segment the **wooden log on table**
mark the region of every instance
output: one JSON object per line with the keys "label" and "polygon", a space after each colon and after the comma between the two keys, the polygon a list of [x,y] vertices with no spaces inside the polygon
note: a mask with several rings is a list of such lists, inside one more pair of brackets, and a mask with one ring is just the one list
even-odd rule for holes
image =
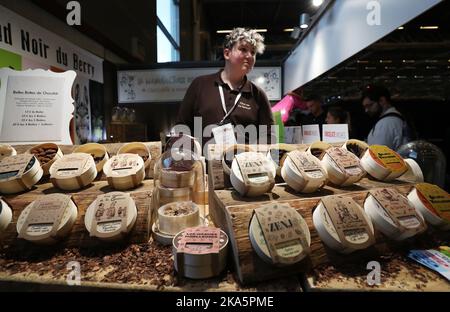
{"label": "wooden log on table", "polygon": [[[25,207],[33,201],[47,194],[56,193],[63,193],[71,196],[78,209],[78,217],[70,233],[67,238],[61,241],[61,246],[74,247],[79,247],[98,246],[106,243],[89,236],[84,224],[84,217],[87,208],[96,198],[99,195],[114,191],[106,181],[95,181],[86,187],[78,191],[74,192],[63,191],[54,187],[52,184],[47,182],[38,184],[30,191],[18,194],[3,196],[3,200],[6,201],[13,211],[13,219],[3,236],[1,243],[11,245],[18,244],[26,248],[40,248],[40,247],[17,238],[16,224],[20,214]],[[136,204],[138,214],[135,225],[130,233],[125,239],[135,243],[141,243],[148,242],[150,235],[150,217],[149,210],[151,206],[151,199],[153,188],[153,180],[145,180],[140,186],[132,190],[128,191]]]}
{"label": "wooden log on table", "polygon": [[[362,206],[369,190],[382,187],[393,187],[403,194],[407,194],[413,186],[409,183],[398,181],[391,183],[386,183],[370,180],[366,178],[355,185],[344,188],[339,188],[327,186],[321,191],[311,194],[297,194],[285,185],[278,185],[268,194],[254,198],[243,198],[235,190],[215,190],[210,205],[210,214],[214,223],[226,231],[229,236],[237,273],[240,280],[243,284],[284,276],[298,272],[307,272],[313,267],[329,262],[345,262],[363,258],[367,258],[386,252],[387,248],[385,239],[380,233],[376,233],[377,241],[376,245],[364,251],[359,251],[349,255],[341,255],[325,246],[320,239],[312,221],[312,212],[319,202],[321,197],[328,195],[343,195],[352,197],[358,204]],[[300,263],[284,268],[278,268],[267,264],[261,260],[253,250],[248,235],[248,229],[254,208],[271,201],[288,203],[300,213],[307,222],[311,235],[311,256]]]}

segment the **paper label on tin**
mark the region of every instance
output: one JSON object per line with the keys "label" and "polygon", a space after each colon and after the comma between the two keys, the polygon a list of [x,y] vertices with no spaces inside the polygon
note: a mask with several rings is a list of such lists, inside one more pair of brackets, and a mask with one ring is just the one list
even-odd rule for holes
{"label": "paper label on tin", "polygon": [[183,231],[180,236],[177,237],[173,240],[176,242],[177,252],[180,253],[185,253],[198,255],[211,254],[218,254],[223,244],[221,237],[221,232],[219,228],[205,227],[198,227],[194,228],[189,228]]}
{"label": "paper label on tin", "polygon": [[360,162],[359,158],[352,153],[342,148],[334,147],[327,150],[326,152],[332,160],[342,172],[346,173],[349,176],[357,176],[363,174],[363,170],[361,169]]}
{"label": "paper label on tin", "polygon": [[416,187],[419,198],[426,207],[434,213],[446,221],[450,223],[450,196],[447,192],[436,185],[431,184],[427,183],[418,183]]}
{"label": "paper label on tin", "polygon": [[321,199],[324,207],[329,215],[332,223],[343,245],[351,248],[355,246],[364,248],[372,245],[375,241],[374,236],[369,225],[364,217],[362,209],[360,208],[352,198],[336,196],[326,196]]}
{"label": "paper label on tin", "polygon": [[267,159],[261,153],[254,152],[250,153],[242,153],[235,156],[235,158],[240,169],[243,179],[245,185],[261,184],[266,183],[274,183],[274,178],[272,173],[269,168],[269,164]]}
{"label": "paper label on tin", "polygon": [[55,176],[63,178],[81,176],[85,170],[86,164],[91,156],[82,154],[70,154],[65,156],[53,164],[54,168],[51,169],[55,171]]}
{"label": "paper label on tin", "polygon": [[296,150],[286,154],[292,161],[296,168],[301,174],[305,176],[305,175],[315,179],[323,178],[324,174],[321,166],[315,157],[305,152],[301,152]]}
{"label": "paper label on tin", "polygon": [[96,204],[94,210],[94,215],[92,227],[91,227],[93,234],[105,233],[109,233],[118,231],[122,232],[126,232],[127,226],[127,218],[128,208],[131,203],[131,196],[127,193],[114,192],[102,195],[99,195],[96,200]]}
{"label": "paper label on tin", "polygon": [[40,234],[49,236],[53,236],[55,235],[70,201],[70,197],[62,194],[49,194],[33,202],[31,209],[18,236],[22,238],[28,235],[36,235]]}
{"label": "paper label on tin", "polygon": [[417,215],[415,208],[411,206],[407,198],[403,196],[394,189],[382,188],[383,189],[371,190],[370,193],[379,204],[382,208],[389,216],[397,226],[401,226],[407,228],[415,228],[421,225],[423,225]]}
{"label": "paper label on tin", "polygon": [[288,264],[292,264],[300,261],[303,257],[303,250],[309,250],[306,236],[301,225],[301,216],[288,204],[278,204],[268,204],[254,210],[254,214],[257,218],[263,234],[267,246],[272,259],[273,263]]}
{"label": "paper label on tin", "polygon": [[20,155],[11,156],[3,158],[0,162],[0,180],[4,180],[10,178],[19,178],[27,171],[33,166],[37,159],[31,154],[18,154]]}
{"label": "paper label on tin", "polygon": [[136,173],[139,169],[140,164],[139,159],[141,159],[138,155],[134,154],[121,154],[113,156],[113,157],[110,164],[111,169],[115,174],[120,175],[127,175]]}
{"label": "paper label on tin", "polygon": [[403,172],[407,170],[406,164],[405,163],[401,156],[386,146],[378,145],[373,145],[369,147],[369,152],[373,159],[378,163],[385,167],[394,172]]}

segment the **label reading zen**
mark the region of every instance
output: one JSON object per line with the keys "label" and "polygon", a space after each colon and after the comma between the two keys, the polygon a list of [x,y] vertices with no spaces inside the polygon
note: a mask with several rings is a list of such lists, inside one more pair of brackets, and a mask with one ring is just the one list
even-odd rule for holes
{"label": "label reading zen", "polygon": [[302,253],[308,246],[306,236],[301,225],[301,218],[297,211],[287,204],[268,204],[254,210],[259,223],[267,246],[271,257],[274,263],[291,264],[295,263],[302,259]]}
{"label": "label reading zen", "polygon": [[258,153],[242,153],[235,156],[237,162],[239,167],[245,184],[260,183],[269,182],[274,179],[272,175],[268,168],[268,161],[262,154]]}

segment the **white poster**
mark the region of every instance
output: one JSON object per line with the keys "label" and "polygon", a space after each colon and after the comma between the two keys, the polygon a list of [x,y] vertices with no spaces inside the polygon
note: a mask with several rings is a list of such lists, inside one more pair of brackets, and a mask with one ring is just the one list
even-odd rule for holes
{"label": "white poster", "polygon": [[[119,103],[156,102],[177,102],[183,99],[187,89],[192,81],[198,76],[212,74],[218,72],[220,68],[214,68],[194,68],[160,69],[140,70],[118,71],[117,75],[118,83],[118,99]],[[281,97],[281,67],[255,67],[247,78],[263,89],[270,100],[279,100]]]}
{"label": "white poster", "polygon": [[45,142],[52,142],[64,144],[71,144],[69,126],[73,110],[73,101],[70,94],[72,85],[76,75],[72,70],[64,73],[57,73],[41,70],[15,71],[4,67],[0,72],[0,142],[15,144],[21,144]]}
{"label": "white poster", "polygon": [[302,142],[302,127],[300,126],[287,126],[289,127],[284,127],[284,143],[293,144],[301,144]]}
{"label": "white poster", "polygon": [[303,141],[304,144],[310,144],[316,141],[320,141],[320,132],[318,123],[313,125],[303,125],[302,127]]}
{"label": "white poster", "polygon": [[348,124],[324,124],[322,128],[322,137],[324,142],[331,143],[335,143],[344,142],[348,140],[349,138],[348,128]]}

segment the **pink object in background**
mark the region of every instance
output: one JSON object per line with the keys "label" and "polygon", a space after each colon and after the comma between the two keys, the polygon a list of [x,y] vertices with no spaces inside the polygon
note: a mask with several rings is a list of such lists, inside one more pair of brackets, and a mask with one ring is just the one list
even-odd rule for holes
{"label": "pink object in background", "polygon": [[290,113],[294,108],[298,108],[302,110],[307,110],[306,103],[307,102],[302,101],[302,100],[300,96],[296,94],[291,92],[292,93],[288,93],[285,97],[272,107],[272,112],[275,112],[280,111],[282,120],[284,124],[288,119]]}

